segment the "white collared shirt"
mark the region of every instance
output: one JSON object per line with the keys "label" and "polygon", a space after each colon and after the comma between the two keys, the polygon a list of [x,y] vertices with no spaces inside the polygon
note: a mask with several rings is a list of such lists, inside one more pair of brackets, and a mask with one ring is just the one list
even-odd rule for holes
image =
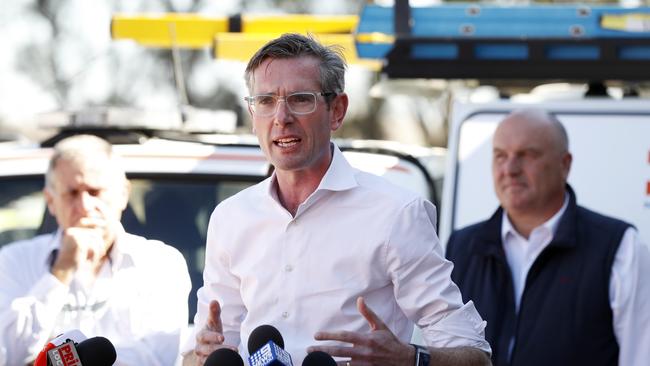
{"label": "white collared shirt", "polygon": [[543,224],[533,229],[527,239],[517,232],[508,217],[504,209],[501,232],[503,246],[513,279],[513,285],[515,293],[515,308],[518,313],[522,294],[524,290],[527,274],[535,260],[542,251],[552,240],[562,215],[566,210],[569,200],[568,195],[565,195],[565,199],[563,205],[559,211]]}
{"label": "white collared shirt", "polygon": [[10,244],[0,249],[0,354],[6,353],[6,365],[23,365],[32,361],[48,340],[60,333],[76,328],[88,337],[101,336],[108,338],[116,348],[118,358],[115,365],[152,366],[156,365],[167,366],[173,365],[178,355],[181,331],[187,326],[188,307],[187,299],[191,286],[186,263],[182,255],[174,248],[159,242],[128,234],[121,231],[110,253],[110,261],[106,261],[93,285],[87,288],[75,280],[67,287],[49,272],[55,251],[60,245],[61,233],[42,235],[33,239]]}
{"label": "white collared shirt", "polygon": [[[613,262],[609,288],[610,305],[613,313],[613,329],[619,345],[619,365],[634,366],[646,366],[650,357],[650,288],[647,283],[650,278],[650,250],[641,240],[636,229],[630,227],[625,231]],[[503,246],[511,271],[515,293],[516,310],[518,311],[528,272],[539,255],[551,242],[555,234],[561,217],[567,209],[569,198],[565,194],[565,200],[561,209],[546,222],[533,230],[528,240],[516,231],[504,210],[501,231]],[[515,343],[511,339],[510,350]]]}
{"label": "white collared shirt", "polygon": [[[194,322],[199,330],[205,325],[209,303],[213,298],[220,302],[226,343],[239,347],[245,357],[248,334],[261,324],[270,324],[279,329],[295,364],[301,364],[308,346],[320,344],[312,338],[317,331],[354,331],[369,332],[369,326],[356,307],[357,296],[363,296],[366,302],[402,341],[409,342],[415,322],[422,330],[423,338],[430,347],[473,346],[490,353],[490,348],[484,337],[485,324],[471,302],[464,305],[458,288],[450,279],[452,265],[443,256],[435,230],[435,206],[414,193],[403,190],[378,177],[352,168],[335,146],[332,163],[315,192],[300,205],[294,217],[278,202],[274,187],[274,176],[224,201],[215,210],[209,223],[203,287],[198,291],[198,311]],[[192,344],[183,348],[190,351]]]}

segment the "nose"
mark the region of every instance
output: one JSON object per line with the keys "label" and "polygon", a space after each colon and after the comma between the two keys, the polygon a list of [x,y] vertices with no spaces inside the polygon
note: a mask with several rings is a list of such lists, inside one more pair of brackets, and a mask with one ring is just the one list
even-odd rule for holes
{"label": "nose", "polygon": [[84,214],[90,212],[94,209],[95,205],[95,201],[97,198],[92,196],[89,192],[85,191],[82,191],[81,193],[80,191],[78,203],[80,208]]}
{"label": "nose", "polygon": [[516,157],[509,157],[506,161],[504,165],[504,170],[506,174],[510,175],[514,175],[518,174],[521,170],[521,162],[519,158],[515,156]]}
{"label": "nose", "polygon": [[278,99],[274,121],[276,125],[285,125],[292,122],[293,115],[289,109],[285,99],[281,98],[282,99]]}

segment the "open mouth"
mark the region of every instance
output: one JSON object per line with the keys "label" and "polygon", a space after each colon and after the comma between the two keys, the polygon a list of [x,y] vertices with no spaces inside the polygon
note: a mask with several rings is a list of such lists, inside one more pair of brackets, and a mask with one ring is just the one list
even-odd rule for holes
{"label": "open mouth", "polygon": [[283,148],[288,148],[296,145],[302,140],[298,138],[281,138],[273,141],[276,146]]}

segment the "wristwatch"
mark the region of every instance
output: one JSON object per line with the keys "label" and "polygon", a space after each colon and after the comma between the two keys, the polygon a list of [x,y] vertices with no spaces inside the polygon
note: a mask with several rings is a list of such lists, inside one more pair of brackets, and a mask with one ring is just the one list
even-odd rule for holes
{"label": "wristwatch", "polygon": [[430,354],[427,348],[423,346],[415,344],[410,344],[415,347],[416,354],[415,357],[415,366],[429,366],[430,360]]}

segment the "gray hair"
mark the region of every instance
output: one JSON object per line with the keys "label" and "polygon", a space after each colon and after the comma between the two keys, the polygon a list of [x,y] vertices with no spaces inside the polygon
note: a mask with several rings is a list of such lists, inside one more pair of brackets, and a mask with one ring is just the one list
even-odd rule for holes
{"label": "gray hair", "polygon": [[45,183],[47,188],[53,188],[54,176],[55,169],[59,161],[68,161],[80,164],[99,155],[107,157],[111,165],[106,169],[112,169],[116,175],[116,178],[126,180],[126,176],[118,156],[113,152],[112,145],[102,138],[92,135],[77,135],[65,138],[58,142],[54,147],[54,152],[49,162],[48,168],[45,175]]}
{"label": "gray hair", "polygon": [[[245,75],[246,85],[251,93],[253,89],[253,73],[267,58],[278,59],[285,59],[309,56],[317,58],[320,62],[319,66],[320,70],[320,81],[322,92],[333,92],[338,94],[344,92],[345,82],[345,74],[346,64],[344,59],[342,47],[337,45],[325,46],[320,43],[311,35],[306,36],[294,33],[287,33],[269,42],[256,52],[254,56],[250,59],[245,71]],[[331,96],[327,99],[328,103],[334,98]]]}

